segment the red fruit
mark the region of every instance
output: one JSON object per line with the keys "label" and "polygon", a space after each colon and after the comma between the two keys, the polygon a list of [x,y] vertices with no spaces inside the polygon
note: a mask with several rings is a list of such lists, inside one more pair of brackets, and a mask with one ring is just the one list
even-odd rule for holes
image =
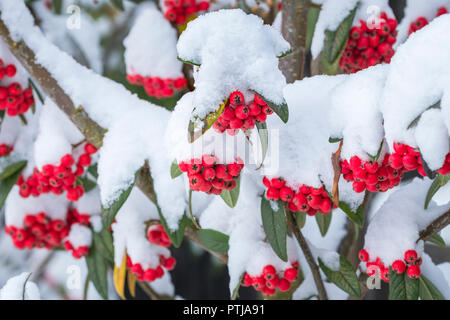
{"label": "red fruit", "polygon": [[417,168],[418,166],[417,156],[416,158],[415,156],[408,154],[406,154],[402,159],[404,167],[408,170],[413,170]]}
{"label": "red fruit", "polygon": [[257,104],[261,106],[265,106],[266,104],[266,102],[260,97],[258,96],[260,95],[255,94],[254,96],[254,100]]}
{"label": "red fruit", "polygon": [[359,259],[363,262],[365,262],[369,261],[369,256],[368,252],[364,249],[362,249],[359,253],[358,255]]}
{"label": "red fruit", "polygon": [[241,285],[245,287],[250,287],[248,286],[252,285],[252,280],[251,276],[247,273],[245,273],[242,281]]}
{"label": "red fruit", "polygon": [[261,107],[254,101],[253,101],[249,103],[248,108],[249,106],[250,115],[255,116],[256,116],[262,112]]}
{"label": "red fruit", "polygon": [[316,210],[317,210],[320,208],[322,201],[323,198],[319,195],[314,195],[310,194],[305,198],[307,198],[307,202],[310,207]]}
{"label": "red fruit", "polygon": [[363,36],[361,37],[360,37],[357,43],[357,49],[360,50],[365,50],[369,45],[369,38],[367,36]]}
{"label": "red fruit", "polygon": [[234,106],[238,106],[245,103],[243,94],[239,91],[235,91],[231,93],[229,98],[230,100],[230,104]]}
{"label": "red fruit", "polygon": [[235,188],[236,186],[236,181],[234,180],[230,180],[232,181],[224,181],[224,189],[227,190],[231,190]]}
{"label": "red fruit", "polygon": [[271,187],[267,190],[267,191],[266,195],[269,200],[278,200],[280,196],[279,190],[277,188]]}
{"label": "red fruit", "polygon": [[366,162],[364,165],[364,169],[369,173],[374,173],[378,170],[378,166],[379,167],[377,162],[372,163],[370,162]]}
{"label": "red fruit", "polygon": [[406,267],[406,264],[401,260],[397,260],[392,263],[392,268],[397,274],[401,274],[405,271]]}
{"label": "red fruit", "polygon": [[298,274],[298,270],[294,268],[289,268],[285,270],[284,274],[284,278],[290,282],[294,281],[296,278]]}
{"label": "red fruit", "polygon": [[215,167],[216,175],[216,176],[218,179],[227,180],[231,180],[232,178],[230,174],[228,173],[227,168],[225,165],[220,164]]}
{"label": "red fruit", "polygon": [[320,211],[323,213],[329,213],[331,209],[332,203],[331,205],[331,200],[329,198],[325,198],[321,203],[320,207]]}
{"label": "red fruit", "polygon": [[53,220],[51,223],[51,226],[54,231],[60,232],[64,227],[64,222],[62,220],[58,219],[57,220]]}
{"label": "red fruit", "polygon": [[360,181],[364,181],[366,177],[366,171],[360,167],[358,167],[353,170],[353,176],[355,180]]}
{"label": "red fruit", "polygon": [[268,189],[269,188],[271,187],[271,183],[269,179],[267,177],[263,177],[263,181],[264,187],[265,185]]}
{"label": "red fruit", "polygon": [[208,1],[201,1],[198,5],[198,10],[200,11],[204,11],[208,10],[208,9],[210,5]]}
{"label": "red fruit", "polygon": [[230,175],[234,177],[237,177],[239,175],[241,168],[241,166],[237,163],[232,163],[227,165],[227,170]]}
{"label": "red fruit", "polygon": [[311,190],[308,186],[304,185],[302,185],[299,189],[300,192],[304,194],[308,194],[312,191]]}
{"label": "red fruit", "polygon": [[270,265],[266,265],[263,269],[262,271],[263,277],[267,280],[273,279],[276,274],[276,270],[274,266]]}
{"label": "red fruit", "polygon": [[389,162],[390,166],[394,169],[399,169],[403,167],[403,160],[400,154],[398,153],[394,153],[389,156]]}
{"label": "red fruit", "polygon": [[267,115],[271,115],[274,111],[267,105],[266,105],[262,107],[262,112]]}
{"label": "red fruit", "polygon": [[67,191],[67,199],[70,201],[77,201],[79,198],[79,194],[76,188],[69,188]]}
{"label": "red fruit", "polygon": [[290,288],[290,282],[287,280],[283,278],[282,280],[281,278],[278,284],[278,287],[280,291],[285,292],[289,290]]}
{"label": "red fruit", "polygon": [[215,170],[212,168],[205,168],[203,172],[203,175],[204,179],[208,181],[212,181],[215,177]]}
{"label": "red fruit", "polygon": [[179,166],[180,171],[183,172],[187,172],[188,170],[188,164],[187,164],[183,161],[181,161],[178,166]]}
{"label": "red fruit", "polygon": [[220,179],[216,178],[212,181],[212,186],[216,189],[220,190],[224,188],[224,181]]}
{"label": "red fruit", "polygon": [[170,271],[171,269],[172,271],[175,266],[176,262],[175,258],[171,257],[167,257],[169,258],[166,258],[163,264],[163,267]]}
{"label": "red fruit", "polygon": [[416,265],[410,265],[407,269],[407,271],[406,272],[408,277],[412,279],[416,279],[420,277],[421,273],[420,268]]}
{"label": "red fruit", "polygon": [[437,15],[437,17],[443,15],[443,14],[447,14],[448,12],[447,8],[445,7],[440,7],[438,10],[436,17]]}
{"label": "red fruit", "polygon": [[85,152],[90,155],[96,153],[98,149],[92,144],[91,143],[87,143],[84,147]]}
{"label": "red fruit", "polygon": [[243,126],[243,122],[242,120],[238,118],[234,118],[234,119],[230,121],[229,126],[232,129],[239,129]]}
{"label": "red fruit", "polygon": [[414,263],[417,259],[417,252],[414,250],[409,250],[405,252],[404,257],[405,261],[407,261],[409,263]]}
{"label": "red fruit", "polygon": [[263,112],[262,112],[258,114],[255,118],[257,122],[264,123],[267,119],[267,114]]}
{"label": "red fruit", "polygon": [[8,91],[10,95],[17,96],[22,92],[22,87],[19,83],[15,82],[11,84],[10,84],[8,88]]}
{"label": "red fruit", "polygon": [[196,190],[198,190],[205,181],[204,180],[201,174],[193,174],[193,175],[189,177],[189,181],[191,189]]}
{"label": "red fruit", "polygon": [[381,24],[380,22],[380,27],[379,31],[378,31],[381,36],[386,36],[390,34],[391,30],[391,29],[388,23],[386,22],[382,22]]}
{"label": "red fruit", "polygon": [[350,33],[350,37],[355,40],[357,40],[361,37],[363,33],[362,29],[356,26],[355,26],[351,28]]}
{"label": "red fruit", "polygon": [[16,67],[14,65],[10,64],[11,65],[7,65],[5,69],[6,75],[11,78],[12,77],[14,77],[17,71]]}
{"label": "red fruit", "polygon": [[272,187],[279,189],[280,189],[285,186],[285,182],[286,183],[283,179],[279,178],[273,178],[272,180],[271,178],[271,183]]}
{"label": "red fruit", "polygon": [[188,166],[188,174],[190,174],[190,175],[199,173],[201,171],[202,167],[201,161],[198,159],[192,159],[190,164]]}
{"label": "red fruit", "polygon": [[224,119],[230,121],[234,119],[235,117],[235,110],[232,108],[228,106],[226,108],[225,106],[223,113],[221,115]]}
{"label": "red fruit", "polygon": [[298,208],[303,205],[307,204],[307,200],[305,195],[304,194],[300,192],[301,193],[297,193],[292,199],[292,201]]}
{"label": "red fruit", "polygon": [[288,187],[284,187],[280,189],[279,193],[280,199],[284,201],[289,202],[291,201],[294,195],[294,193],[292,189]]}
{"label": "red fruit", "polygon": [[249,108],[245,105],[241,105],[236,108],[235,113],[236,118],[243,120],[247,118],[248,118],[250,112]]}
{"label": "red fruit", "polygon": [[361,159],[357,156],[352,156],[354,157],[350,158],[349,165],[350,163],[350,167],[353,171],[354,170],[361,167],[362,163]]}
{"label": "red fruit", "polygon": [[217,162],[218,160],[216,156],[212,155],[203,155],[202,158],[202,163],[203,167],[210,167],[214,166]]}
{"label": "red fruit", "polygon": [[168,21],[175,22],[177,20],[178,14],[177,16],[177,11],[175,9],[171,8],[172,9],[168,9],[164,14],[164,15]]}
{"label": "red fruit", "polygon": [[364,191],[366,187],[366,184],[364,182],[354,181],[352,186],[353,186],[354,191],[358,193],[360,193]]}
{"label": "red fruit", "polygon": [[78,164],[84,167],[90,166],[91,162],[91,158],[89,154],[83,153],[85,154],[80,155],[79,159],[78,160]]}

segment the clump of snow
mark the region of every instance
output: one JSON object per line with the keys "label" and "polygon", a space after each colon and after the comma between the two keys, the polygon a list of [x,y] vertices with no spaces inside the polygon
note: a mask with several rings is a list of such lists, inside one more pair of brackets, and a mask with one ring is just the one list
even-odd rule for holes
{"label": "clump of snow", "polygon": [[73,203],[74,208],[76,208],[79,212],[83,214],[87,214],[92,216],[101,214],[101,209],[100,196],[98,187],[95,187],[95,188],[89,191],[90,192],[85,192],[83,196],[77,201]]}
{"label": "clump of snow", "polygon": [[177,44],[177,32],[165,18],[162,13],[153,6],[148,6],[141,10],[129,34],[124,40],[125,52],[125,61],[128,74],[138,74],[145,76],[167,78],[177,78],[183,76],[182,69],[182,62],[177,59],[176,42]]}
{"label": "clump of snow", "polygon": [[90,228],[84,225],[77,223],[76,223],[71,226],[70,232],[66,240],[70,241],[74,248],[77,248],[81,246],[85,246],[90,247],[92,242],[92,232]]}
{"label": "clump of snow", "polygon": [[432,182],[429,178],[422,179],[416,177],[413,181],[407,184],[403,184],[396,188],[380,208],[370,221],[366,235],[364,247],[368,252],[371,260],[379,257],[386,265],[390,265],[394,261],[404,256],[404,252],[411,249],[415,249],[421,255],[423,251],[423,241],[416,242],[419,237],[419,231],[425,229],[428,224],[445,212],[450,209],[450,204],[439,206],[432,201],[426,211],[423,207],[426,195]]}
{"label": "clump of snow", "polygon": [[156,268],[159,264],[159,256],[170,257],[170,251],[166,248],[150,243],[147,239],[145,222],[155,219],[159,219],[156,207],[139,189],[134,187],[129,197],[116,216],[116,221],[112,226],[114,242],[114,259],[117,266],[121,264],[125,251],[134,263],[140,263],[144,270],[148,268]]}
{"label": "clump of snow", "polygon": [[283,101],[282,90],[286,83],[285,79],[278,67],[278,56],[289,50],[289,45],[282,37],[279,31],[268,25],[264,25],[260,18],[251,14],[247,15],[239,9],[221,10],[203,15],[188,24],[187,28],[180,37],[177,46],[178,54],[181,59],[201,65],[195,80],[195,92],[194,101],[195,109],[192,116],[203,118],[209,113],[217,110],[219,106],[233,90],[253,90],[259,93],[269,100],[280,105]]}
{"label": "clump of snow", "polygon": [[329,131],[332,138],[343,138],[344,142],[341,154],[341,158],[348,159],[357,154],[362,159],[369,160],[368,154],[375,156],[377,153],[384,137],[383,120],[382,114],[379,110],[379,98],[383,90],[387,72],[389,68],[388,65],[379,65],[348,76],[347,76],[344,81],[336,86],[332,93],[330,110],[328,114]]}
{"label": "clump of snow", "polygon": [[19,275],[9,279],[0,291],[0,300],[40,300],[40,295],[39,290],[37,286],[34,282],[29,281],[30,272],[24,272]]}

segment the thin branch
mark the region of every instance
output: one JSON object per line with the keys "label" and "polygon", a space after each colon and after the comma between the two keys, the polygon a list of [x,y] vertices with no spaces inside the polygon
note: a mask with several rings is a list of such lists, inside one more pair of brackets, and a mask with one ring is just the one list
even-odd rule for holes
{"label": "thin branch", "polygon": [[290,229],[291,229],[295,236],[299,245],[303,252],[309,266],[311,270],[318,293],[320,300],[328,300],[327,293],[322,279],[320,273],[318,265],[317,265],[310,249],[306,240],[295,222],[294,218],[291,212],[286,211],[287,222]]}
{"label": "thin branch", "polygon": [[339,146],[336,152],[332,154],[332,155],[331,159],[334,172],[333,186],[332,189],[332,200],[334,205],[337,206],[339,205],[339,190],[338,186],[341,173],[340,157],[342,148],[343,146],[343,140],[341,140],[339,144]]}
{"label": "thin branch", "polygon": [[419,237],[417,240],[417,242],[421,240],[426,240],[430,237],[443,229],[448,225],[450,224],[450,210],[449,210],[436,219],[431,223],[423,230],[419,232]]}
{"label": "thin branch", "polygon": [[305,65],[306,54],[307,23],[310,4],[310,0],[283,0],[282,19],[282,35],[291,46],[292,54],[289,55],[281,59],[279,65],[288,83],[290,83],[303,78]]}

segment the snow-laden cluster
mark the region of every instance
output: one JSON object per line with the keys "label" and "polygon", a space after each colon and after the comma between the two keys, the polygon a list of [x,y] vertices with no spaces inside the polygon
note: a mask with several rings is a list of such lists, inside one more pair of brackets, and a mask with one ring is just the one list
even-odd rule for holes
{"label": "snow-laden cluster", "polygon": [[165,18],[160,11],[153,6],[144,6],[138,13],[138,15],[130,32],[124,40],[125,52],[125,61],[127,69],[127,74],[139,74],[144,77],[177,78],[183,76],[182,69],[182,62],[177,59],[176,42],[177,44],[177,32]]}
{"label": "snow-laden cluster", "polygon": [[30,274],[29,272],[24,272],[17,276],[10,278],[6,283],[0,290],[0,300],[40,300],[40,294],[39,289],[35,283],[29,280]]}
{"label": "snow-laden cluster", "polygon": [[254,15],[248,15],[238,8],[234,10],[221,10],[204,15],[189,23],[187,28],[180,37],[177,46],[178,54],[180,58],[200,66],[195,76],[194,117],[204,118],[208,113],[216,111],[229,94],[235,90],[253,90],[278,105],[283,102],[282,90],[286,83],[285,79],[278,67],[278,57],[289,50],[289,44],[283,39],[278,31],[270,26],[264,25],[262,20]]}

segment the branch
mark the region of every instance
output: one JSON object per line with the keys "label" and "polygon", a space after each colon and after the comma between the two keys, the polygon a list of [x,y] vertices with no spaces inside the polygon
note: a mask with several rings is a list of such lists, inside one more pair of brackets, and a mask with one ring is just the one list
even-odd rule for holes
{"label": "branch", "polygon": [[290,229],[291,229],[295,236],[299,245],[303,252],[309,266],[311,270],[318,293],[320,300],[328,300],[327,293],[322,279],[320,273],[319,268],[315,262],[315,260],[305,238],[304,237],[295,222],[291,212],[286,211],[287,222]]}
{"label": "branch", "polygon": [[421,240],[426,240],[433,235],[440,231],[448,225],[450,224],[450,210],[449,210],[436,219],[431,223],[423,230],[419,232],[419,237],[416,242],[420,241]]}
{"label": "branch", "polygon": [[338,186],[341,173],[340,157],[342,148],[343,146],[343,140],[341,140],[339,144],[339,146],[336,152],[332,154],[331,160],[334,171],[334,175],[332,191],[332,200],[334,205],[337,206],[339,205],[339,191]]}
{"label": "branch", "polygon": [[282,19],[282,35],[291,46],[292,54],[289,55],[281,59],[279,65],[288,83],[290,83],[303,78],[306,56],[307,23],[310,4],[310,0],[283,0]]}
{"label": "branch", "polygon": [[[35,55],[33,51],[22,41],[16,43],[11,37],[9,31],[1,18],[0,20],[0,37],[6,44],[12,53],[41,88],[44,93],[53,100],[56,105],[64,112],[80,131],[88,141],[98,148],[102,146],[104,134],[106,132],[103,128],[90,118],[86,111],[81,106],[76,109],[72,100],[59,85],[56,79],[42,66],[36,62]],[[135,184],[152,202],[156,203],[156,198],[153,187],[153,182],[151,178],[150,169],[147,162],[139,171]],[[185,235],[200,246],[225,263],[227,262],[227,256],[219,253],[214,252],[201,245],[195,231],[187,228]]]}

